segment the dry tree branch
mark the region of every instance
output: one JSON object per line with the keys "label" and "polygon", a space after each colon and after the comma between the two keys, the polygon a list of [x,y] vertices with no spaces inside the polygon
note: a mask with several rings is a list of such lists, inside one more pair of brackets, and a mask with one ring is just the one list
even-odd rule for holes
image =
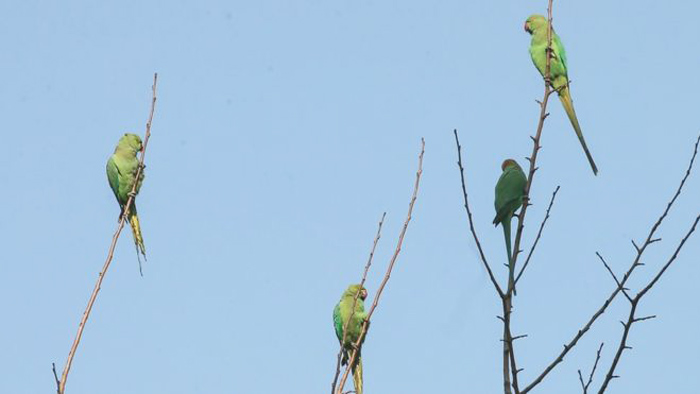
{"label": "dry tree branch", "polygon": [[528,265],[531,258],[535,249],[538,244],[540,238],[546,223],[550,216],[550,212],[557,194],[560,188],[558,185],[553,193],[544,218],[541,224],[537,234],[536,238],[520,271],[516,277],[514,281],[516,285],[524,271]]}
{"label": "dry tree branch", "polygon": [[358,350],[364,337],[370,321],[371,317],[378,305],[379,300],[384,289],[391,275],[391,273],[399,255],[406,232],[411,219],[414,205],[416,201],[423,169],[422,170],[425,145],[423,137],[421,140],[421,151],[419,155],[419,160],[413,192],[409,205],[407,216],[402,229],[400,233],[395,251],[391,259],[385,275],[376,293],[366,318],[363,324],[357,340],[337,389],[337,394],[341,394],[346,381],[349,375],[351,367],[355,361]]}
{"label": "dry tree branch", "polygon": [[457,147],[458,159],[457,163],[460,171],[462,190],[464,201],[464,206],[466,210],[471,232],[476,244],[482,261],[497,292],[500,298],[504,297],[504,293],[499,285],[487,260],[484,253],[480,242],[475,230],[471,211],[468,200],[468,195],[465,182],[464,173],[464,169],[462,164],[461,147],[458,136],[457,130],[455,128],[454,133]]}
{"label": "dry tree branch", "polygon": [[[514,276],[517,259],[521,251],[520,246],[527,209],[530,204],[530,192],[535,173],[538,168],[536,162],[538,153],[541,148],[540,142],[544,123],[549,114],[547,112],[547,106],[549,98],[556,90],[552,89],[551,78],[552,39],[553,35],[552,28],[552,19],[553,0],[549,0],[547,9],[548,15],[546,58],[544,78],[544,89],[543,98],[540,103],[540,115],[535,135],[533,139],[533,149],[529,159],[529,168],[522,207],[518,215],[518,222],[513,247],[513,253],[508,265],[509,275],[507,290],[502,298],[503,310],[504,335],[503,339],[504,351],[503,373],[505,394],[511,394],[511,383],[516,394],[520,394],[517,377],[519,371],[516,367],[511,328],[512,296],[515,292],[515,281]],[[511,358],[510,362],[504,358]],[[508,372],[510,367],[512,371]],[[512,375],[512,384],[510,380]]]}
{"label": "dry tree branch", "polygon": [[[616,287],[602,305],[591,317],[588,321],[574,336],[568,343],[564,345],[564,348],[552,362],[545,368],[541,374],[536,377],[530,385],[523,389],[522,394],[526,394],[541,382],[558,364],[562,362],[565,356],[578,342],[592,326],[597,319],[604,313],[607,308],[617,295],[625,289],[625,285],[628,280],[636,268],[642,264],[640,261],[643,254],[648,246],[660,240],[659,238],[654,238],[656,232],[668,214],[677,199],[680,195],[687,180],[692,170],[697,154],[700,141],[700,136],[698,136],[690,162],[684,176],[681,181],[678,188],[661,215],[653,225],[646,239],[640,248],[633,240],[632,243],[636,250],[636,255],[631,265],[620,281],[617,281]],[[676,253],[681,249],[679,248]]]}
{"label": "dry tree branch", "polygon": [[588,379],[586,383],[584,383],[582,374],[580,368],[578,371],[579,379],[582,388],[583,394],[588,394],[588,389],[592,381],[596,369],[601,356],[601,352],[604,345],[602,342],[596,354],[596,358],[592,369],[589,375]]}
{"label": "dry tree branch", "polygon": [[[340,343],[340,350],[337,357],[337,362],[336,369],[333,381],[331,394],[334,394],[340,372],[342,354],[343,352],[343,343],[345,343],[348,326],[354,315],[357,302],[360,292],[357,292],[354,298],[353,305],[350,315],[343,328],[343,337]],[[366,264],[360,284],[361,288],[364,284],[370,267],[372,263],[373,258],[378,242],[381,237],[381,231],[386,214],[386,212],[384,212],[379,222],[377,232]]]}
{"label": "dry tree branch", "polygon": [[[548,98],[556,91],[552,89],[550,73],[551,64],[552,42],[552,0],[549,0],[548,11],[548,34],[547,38],[548,42],[546,50],[546,61],[544,78],[545,80],[545,87],[543,100],[539,102],[540,108],[540,115],[536,131],[535,136],[530,138],[533,140],[533,149],[531,155],[527,159],[529,162],[529,168],[523,201],[523,205],[518,215],[518,223],[514,243],[512,261],[509,269],[514,270],[516,264],[517,258],[521,251],[520,246],[524,226],[524,222],[527,209],[530,205],[530,192],[535,172],[537,171],[536,161],[538,153],[541,148],[540,140],[545,120],[549,115],[547,111]],[[508,292],[514,292],[514,283],[509,283],[508,288]]]}
{"label": "dry tree branch", "polygon": [[627,322],[621,322],[624,328],[623,333],[617,351],[599,391],[599,394],[604,393],[607,388],[610,381],[618,376],[614,374],[621,357],[624,350],[632,348],[626,344],[629,332],[633,324],[639,322],[655,318],[657,316],[653,315],[638,318],[635,316],[636,308],[641,300],[652,288],[675,260],[685,243],[694,232],[700,219],[700,214],[695,219],[691,227],[678,245],[673,254],[656,275],[634,298],[629,299],[631,307]]}
{"label": "dry tree branch", "polygon": [[[69,353],[60,381],[56,379],[58,394],[64,394],[67,378],[76,352],[82,336],[85,325],[88,319],[97,296],[101,288],[101,284],[113,258],[113,254],[120,234],[126,222],[126,214],[129,210],[132,204],[138,182],[134,182],[134,185],[120,217],[117,229],[113,236],[106,260],[100,273],[86,308],[81,319],[77,333]],[[155,108],[156,100],[157,73],[155,73],[152,88],[152,98],[150,112],[146,128],[145,135],[140,156],[140,160],[135,177],[138,180],[143,169],[146,150],[150,136],[150,132]]]}

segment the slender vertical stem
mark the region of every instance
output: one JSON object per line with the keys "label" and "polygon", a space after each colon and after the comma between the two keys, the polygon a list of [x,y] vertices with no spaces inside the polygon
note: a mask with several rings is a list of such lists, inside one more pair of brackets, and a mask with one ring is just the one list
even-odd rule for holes
{"label": "slender vertical stem", "polygon": [[425,148],[425,144],[424,139],[421,139],[421,151],[419,157],[413,193],[409,205],[407,216],[397,242],[397,246],[391,259],[385,275],[376,293],[366,318],[363,324],[357,340],[349,358],[347,366],[339,383],[337,389],[336,394],[341,394],[350,372],[351,367],[354,363],[368,327],[371,318],[377,306],[382,293],[391,275],[391,273],[400,253],[405,235],[409,224],[412,218],[413,207],[417,198],[421,178],[423,170],[423,159]]}
{"label": "slender vertical stem", "polygon": [[[107,257],[102,269],[99,274],[98,278],[86,308],[81,319],[76,336],[72,345],[60,380],[58,384],[57,394],[64,394],[68,375],[86,324],[98,294],[101,288],[101,284],[113,258],[114,251],[120,234],[125,224],[126,218],[126,214],[129,210],[133,202],[133,197],[135,193],[138,182],[134,182],[134,185],[120,217],[117,229],[114,234],[109,248]],[[145,157],[146,150],[150,136],[151,127],[156,101],[156,95],[157,73],[154,76],[152,88],[153,93],[150,112],[140,156],[140,160],[135,179],[138,180],[142,171]]]}
{"label": "slender vertical stem", "polygon": [[[522,207],[518,215],[518,221],[511,260],[509,264],[509,276],[507,290],[502,297],[503,311],[504,335],[503,339],[504,347],[503,373],[504,377],[505,394],[510,394],[510,378],[512,375],[515,391],[519,394],[519,389],[517,385],[517,369],[509,368],[509,364],[516,365],[511,332],[511,327],[512,297],[515,291],[515,272],[517,259],[520,253],[520,247],[527,210],[530,203],[530,192],[537,167],[536,163],[538,154],[541,147],[540,143],[544,122],[548,115],[547,110],[548,99],[552,93],[550,77],[552,34],[552,16],[553,0],[549,0],[548,11],[548,21],[546,58],[544,78],[545,82],[543,98],[540,104],[540,115],[535,135],[533,139],[533,148],[529,159],[529,168]],[[509,373],[508,369],[513,369]]]}

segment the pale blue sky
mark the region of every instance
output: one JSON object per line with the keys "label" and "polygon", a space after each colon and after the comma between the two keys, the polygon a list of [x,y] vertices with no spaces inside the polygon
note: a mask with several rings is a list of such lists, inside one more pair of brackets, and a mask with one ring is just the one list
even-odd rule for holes
{"label": "pale blue sky", "polygon": [[[0,393],[55,393],[51,362],[62,367],[117,222],[118,208],[105,179],[104,165],[119,137],[126,131],[144,133],[153,72],[159,72],[159,96],[147,161],[147,178],[138,200],[149,259],[141,279],[130,234],[123,233],[68,380],[68,393],[328,393],[338,347],[331,321],[332,309],[348,283],[358,281],[381,213],[389,213],[367,288],[373,297],[396,242],[410,196],[421,137],[426,139],[423,184],[401,255],[375,316],[364,350],[366,393],[499,393],[500,305],[477,256],[462,206],[452,128],[460,130],[473,209],[485,249],[496,266],[504,254],[501,228],[493,228],[493,189],[504,157],[522,158],[530,153],[543,82],[529,60],[523,22],[531,12],[545,12],[546,1],[343,1],[118,1],[0,1],[1,87],[0,119],[5,145],[0,160],[3,262],[0,266],[0,371]],[[554,101],[547,121],[526,236],[528,246],[553,188],[562,187],[546,232],[515,299],[514,332],[530,334],[516,345],[527,384],[560,350],[615,286],[593,252],[601,251],[618,273],[626,268],[634,255],[630,240],[644,237],[678,185],[698,132],[700,5],[695,1],[622,1],[555,2],[555,25],[568,51],[572,92],[585,135],[601,172],[593,177],[560,105]],[[629,342],[635,349],[624,355],[610,393],[689,393],[696,388],[699,313],[695,297],[700,274],[698,237],[693,237],[665,277],[643,301],[640,314],[659,314],[658,319],[634,327]],[[538,392],[579,393],[576,369],[590,369],[599,341],[606,341],[601,367],[608,367],[628,306],[620,298]],[[659,234],[664,241],[651,248],[631,287],[640,286],[669,255],[698,212],[699,174],[695,174]]]}

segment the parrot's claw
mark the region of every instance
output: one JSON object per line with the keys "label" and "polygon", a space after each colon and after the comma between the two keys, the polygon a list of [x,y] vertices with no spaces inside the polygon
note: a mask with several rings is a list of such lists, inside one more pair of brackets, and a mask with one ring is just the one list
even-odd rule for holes
{"label": "parrot's claw", "polygon": [[127,193],[128,197],[132,198],[132,199],[136,197],[136,192],[132,191],[133,192],[129,192],[128,195]]}

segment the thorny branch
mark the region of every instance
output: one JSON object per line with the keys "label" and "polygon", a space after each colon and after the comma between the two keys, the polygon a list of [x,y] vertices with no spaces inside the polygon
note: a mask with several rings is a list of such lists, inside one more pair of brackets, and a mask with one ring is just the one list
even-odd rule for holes
{"label": "thorny branch", "polygon": [[464,171],[461,159],[461,148],[456,130],[454,131],[458,154],[458,164],[460,171],[463,195],[471,232],[477,246],[481,259],[498,294],[502,301],[503,311],[502,321],[504,326],[502,342],[503,342],[503,382],[505,394],[512,394],[513,390],[517,394],[521,394],[518,381],[519,371],[514,354],[513,342],[514,338],[511,331],[512,298],[515,292],[515,284],[522,275],[538,242],[547,219],[558,189],[554,193],[548,209],[530,253],[516,279],[509,280],[514,277],[517,258],[521,251],[520,246],[527,209],[530,204],[530,192],[535,172],[538,168],[536,164],[538,152],[541,148],[540,141],[545,120],[548,116],[547,109],[548,100],[552,93],[557,92],[552,87],[550,79],[552,34],[552,0],[549,0],[548,13],[549,24],[547,37],[546,62],[544,77],[544,92],[542,101],[538,101],[540,106],[540,114],[535,136],[531,138],[533,142],[533,149],[529,159],[529,168],[522,207],[518,215],[517,229],[515,237],[512,260],[508,265],[510,271],[505,293],[498,283],[488,263],[475,230],[471,210],[469,205],[464,177]]}
{"label": "thorny branch", "polygon": [[[504,366],[503,370],[505,394],[511,394],[509,378],[512,374],[512,384],[515,394],[521,394],[518,383],[518,376],[519,371],[516,367],[511,329],[510,325],[512,308],[512,298],[515,293],[515,282],[514,275],[518,256],[521,252],[520,247],[527,210],[530,203],[530,192],[535,173],[538,168],[536,162],[538,153],[541,148],[540,142],[544,123],[549,114],[547,112],[547,106],[549,98],[556,90],[552,89],[550,73],[552,53],[552,18],[553,0],[549,0],[548,9],[548,22],[546,56],[544,79],[545,80],[543,98],[540,104],[540,115],[535,135],[533,139],[533,149],[529,159],[529,168],[522,207],[518,215],[518,221],[511,260],[508,265],[509,273],[509,281],[506,293],[502,299],[504,314]],[[510,363],[507,362],[506,357],[511,358]],[[509,363],[512,371],[508,371]]]}
{"label": "thorny branch", "polygon": [[424,139],[421,139],[421,151],[419,156],[418,171],[417,169],[413,193],[410,201],[407,216],[399,236],[396,248],[390,262],[385,275],[376,293],[366,319],[363,324],[358,339],[350,356],[345,370],[338,386],[336,393],[341,394],[346,381],[349,375],[351,367],[356,359],[357,353],[368,327],[371,317],[378,305],[379,300],[384,289],[390,277],[394,266],[400,253],[403,241],[409,224],[412,217],[412,213],[419,189],[420,181],[423,170],[423,160],[425,148],[425,144]]}
{"label": "thorny branch", "polygon": [[[337,357],[337,364],[332,386],[331,394],[335,393],[338,378],[340,373],[341,361],[343,350],[343,344],[346,338],[348,326],[354,315],[357,301],[361,292],[357,292],[354,298],[351,313],[343,328],[343,337],[340,343],[340,350]],[[363,287],[370,267],[372,263],[373,258],[378,242],[381,237],[381,231],[386,214],[386,212],[384,212],[379,222],[377,231],[363,274],[360,284],[361,287]]]}
{"label": "thorny branch", "polygon": [[642,317],[636,317],[635,313],[638,305],[642,298],[647,294],[676,259],[680,251],[686,242],[696,229],[697,224],[700,220],[700,214],[695,219],[691,227],[678,245],[673,254],[654,277],[634,298],[630,299],[630,310],[627,322],[621,322],[624,328],[623,333],[617,351],[599,391],[599,394],[604,393],[612,379],[616,378],[615,371],[624,350],[632,348],[626,344],[629,332],[633,324],[639,322],[649,320],[657,317],[653,315]]}
{"label": "thorny branch", "polygon": [[[125,224],[126,218],[126,214],[129,210],[132,204],[138,182],[134,182],[134,184],[119,221],[117,229],[113,236],[106,260],[100,273],[86,308],[81,319],[77,333],[69,353],[60,381],[56,379],[58,394],[64,394],[67,378],[76,352],[82,336],[85,325],[88,319],[97,296],[101,288],[101,284],[113,258],[113,254],[120,234]],[[157,73],[155,73],[152,88],[152,98],[150,112],[146,127],[145,135],[140,154],[140,159],[135,178],[138,180],[144,167],[144,163],[146,150],[150,136],[150,132],[155,108],[156,100]]]}
{"label": "thorny branch", "polygon": [[541,224],[537,234],[536,238],[524,263],[520,271],[515,279],[516,285],[524,271],[528,265],[541,236],[546,223],[550,216],[550,212],[557,194],[561,186],[557,186],[553,193],[544,218]]}
{"label": "thorny branch", "polygon": [[[700,141],[700,135],[695,144],[692,156],[685,174],[680,183],[678,188],[661,215],[653,225],[646,239],[640,248],[633,240],[632,242],[636,250],[636,255],[628,270],[624,275],[621,280],[616,280],[617,283],[615,288],[603,304],[591,317],[588,321],[574,336],[564,347],[560,353],[521,393],[525,394],[540,383],[564,358],[568,352],[572,349],[591,327],[596,320],[602,315],[610,304],[618,294],[624,290],[626,291],[625,285],[632,274],[637,267],[643,265],[640,261],[643,254],[648,246],[660,240],[659,238],[654,238],[656,232],[668,214],[674,203],[680,195],[687,180],[692,170],[694,162],[696,158]],[[664,267],[650,284],[653,286],[661,275],[674,259],[687,238],[693,232],[690,231],[683,240],[677,249],[672,258]],[[697,220],[691,229],[694,230]]]}

